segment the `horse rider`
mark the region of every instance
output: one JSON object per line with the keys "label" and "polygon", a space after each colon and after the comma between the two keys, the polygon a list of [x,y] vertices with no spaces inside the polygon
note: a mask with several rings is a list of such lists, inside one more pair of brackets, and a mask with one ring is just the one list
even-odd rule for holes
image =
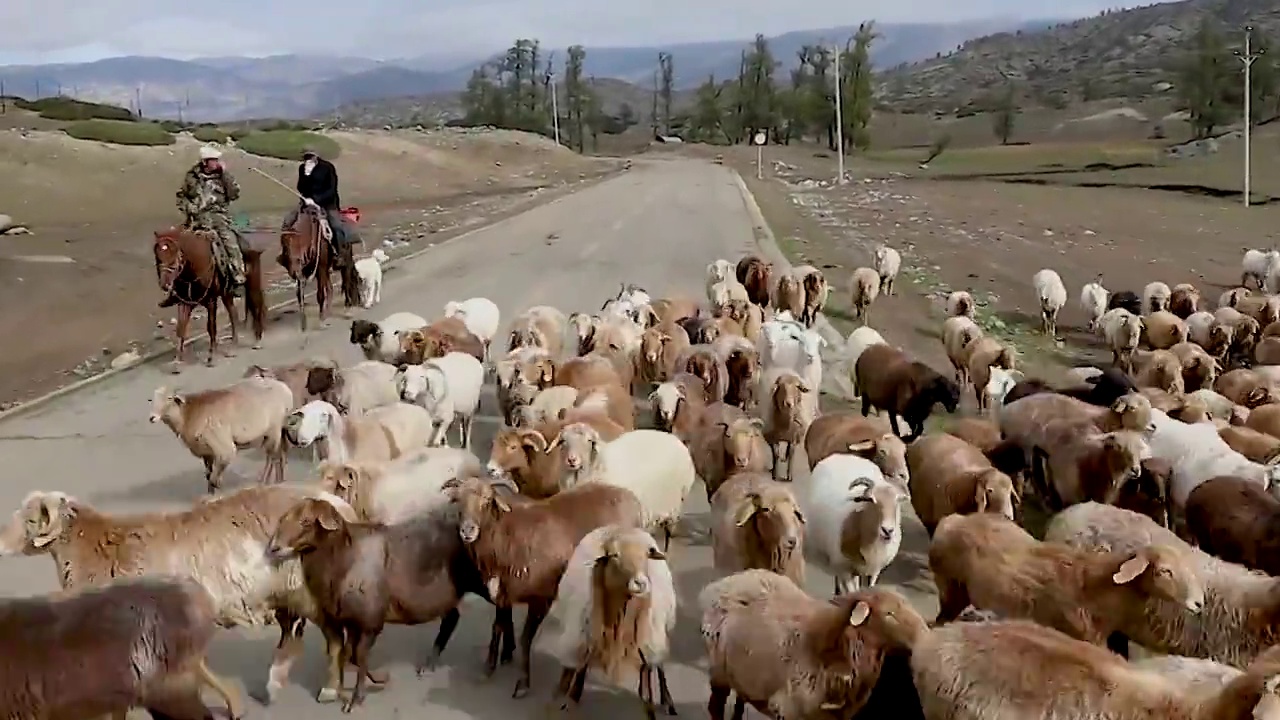
{"label": "horse rider", "polygon": [[346,260],[344,249],[347,244],[345,223],[339,211],[340,205],[338,186],[339,180],[335,166],[329,161],[321,157],[315,147],[306,147],[303,153],[303,160],[299,165],[296,189],[301,199],[298,205],[287,213],[281,225],[282,232],[293,227],[303,207],[311,207],[322,211],[332,233],[332,245],[340,251],[334,253],[334,268],[342,268]]}
{"label": "horse rider", "polygon": [[[211,232],[213,236],[211,247],[216,265],[226,270],[233,285],[240,288],[245,282],[245,265],[243,255],[229,213],[229,205],[240,197],[240,186],[223,164],[221,150],[207,144],[199,150],[199,162],[188,171],[177,194],[177,206],[186,218],[186,227],[194,230]],[[176,297],[172,294],[160,305],[167,306],[176,303]]]}

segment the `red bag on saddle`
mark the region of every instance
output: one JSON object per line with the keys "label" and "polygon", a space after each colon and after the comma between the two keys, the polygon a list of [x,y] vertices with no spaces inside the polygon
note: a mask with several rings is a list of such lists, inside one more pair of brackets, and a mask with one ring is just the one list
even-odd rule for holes
{"label": "red bag on saddle", "polygon": [[350,224],[357,224],[360,222],[361,214],[358,207],[348,207],[339,209],[339,213],[344,221]]}

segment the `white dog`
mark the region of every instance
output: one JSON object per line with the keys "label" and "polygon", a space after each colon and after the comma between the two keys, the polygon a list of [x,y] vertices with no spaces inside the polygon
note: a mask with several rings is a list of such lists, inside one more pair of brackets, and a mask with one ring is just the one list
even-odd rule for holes
{"label": "white dog", "polygon": [[362,308],[368,309],[381,300],[382,270],[382,264],[388,260],[388,256],[381,248],[374,250],[370,257],[364,258],[356,262],[355,269],[360,282]]}

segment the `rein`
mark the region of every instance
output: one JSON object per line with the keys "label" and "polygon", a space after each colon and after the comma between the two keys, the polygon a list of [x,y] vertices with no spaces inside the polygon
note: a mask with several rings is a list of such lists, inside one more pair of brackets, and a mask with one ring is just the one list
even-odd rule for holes
{"label": "rein", "polygon": [[178,258],[172,265],[162,264],[157,261],[157,265],[161,270],[173,272],[173,284],[171,288],[171,292],[181,305],[204,307],[212,295],[217,284],[217,275],[216,266],[211,272],[212,278],[210,282],[205,283],[203,278],[197,276],[195,280],[205,285],[204,295],[198,300],[194,300],[188,297],[183,297],[178,291],[178,282],[181,278],[183,270],[191,267],[186,258],[185,253],[179,244],[178,253]]}
{"label": "rein", "polygon": [[[332,237],[332,230],[324,218],[307,211],[299,214],[299,221],[305,215],[311,218],[317,225],[317,230],[311,243],[304,249],[300,270],[302,274],[301,278],[296,278],[296,282],[302,283],[310,280],[318,274],[320,263],[319,255],[321,250],[320,243],[329,241]],[[315,260],[315,267],[313,272],[308,274],[305,270],[308,256],[313,256]],[[283,232],[297,237],[301,233],[292,227]]]}

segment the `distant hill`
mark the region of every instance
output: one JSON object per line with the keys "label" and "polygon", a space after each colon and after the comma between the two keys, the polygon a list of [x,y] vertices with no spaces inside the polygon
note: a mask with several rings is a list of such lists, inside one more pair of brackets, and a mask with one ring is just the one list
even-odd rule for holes
{"label": "distant hill", "polygon": [[[143,115],[214,121],[268,117],[311,117],[329,114],[333,109],[389,99],[400,106],[414,101],[429,105],[450,101],[442,95],[461,91],[474,67],[485,61],[483,52],[473,57],[430,55],[394,61],[378,61],[365,58],[288,55],[259,58],[217,57],[187,61],[134,56],[77,64],[0,67],[5,94],[34,98],[59,93],[132,107],[139,98]],[[660,47],[588,48],[587,73],[601,79],[610,78],[650,87],[659,50],[673,53],[678,89],[691,89],[713,74],[724,79],[736,74],[739,54],[746,40],[679,44]],[[879,25],[881,35],[872,58],[880,68],[927,59],[980,34],[1046,24],[993,19],[958,23],[890,24]],[[804,44],[844,42],[856,28],[847,26],[789,33],[770,38],[777,58],[785,65],[793,65],[796,51]]]}
{"label": "distant hill", "polygon": [[1230,47],[1239,46],[1244,25],[1254,25],[1256,40],[1280,42],[1280,0],[1188,0],[1114,12],[1056,25],[1040,32],[1006,32],[970,40],[955,52],[882,75],[879,100],[893,108],[916,111],[953,111],[982,105],[1010,77],[1020,93],[1032,101],[1052,106],[1076,101],[1119,97],[1137,99],[1171,93],[1176,63],[1185,56],[1188,40],[1205,18],[1217,23]]}

